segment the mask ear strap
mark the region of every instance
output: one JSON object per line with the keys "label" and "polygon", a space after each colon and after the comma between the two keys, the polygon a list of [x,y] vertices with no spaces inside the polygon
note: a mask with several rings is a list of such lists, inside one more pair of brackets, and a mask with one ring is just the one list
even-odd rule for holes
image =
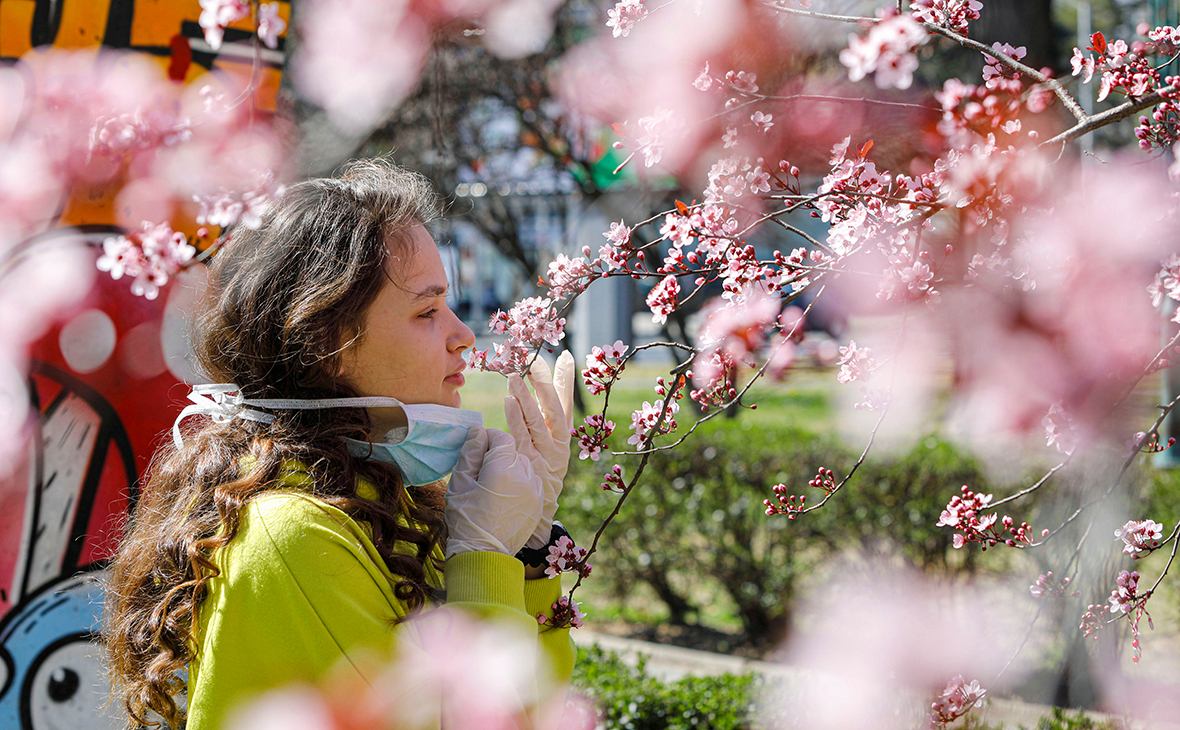
{"label": "mask ear strap", "polygon": [[185,418],[196,415],[209,415],[215,423],[223,423],[239,418],[266,424],[272,424],[277,416],[245,406],[284,410],[315,410],[339,408],[394,407],[405,408],[404,404],[396,398],[376,396],[348,398],[312,399],[247,399],[243,397],[240,387],[231,383],[219,384],[199,384],[194,386],[187,398],[193,403],[185,407],[174,422],[172,433],[175,446],[179,449],[184,446],[179,425]]}

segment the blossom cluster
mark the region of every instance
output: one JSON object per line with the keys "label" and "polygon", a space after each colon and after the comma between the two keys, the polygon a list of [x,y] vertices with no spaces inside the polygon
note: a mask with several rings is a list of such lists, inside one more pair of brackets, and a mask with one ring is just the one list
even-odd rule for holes
{"label": "blossom cluster", "polygon": [[919,21],[934,24],[964,35],[968,32],[968,21],[978,20],[982,4],[979,0],[913,0],[910,4],[910,10],[914,18]]}
{"label": "blossom cluster", "polygon": [[1132,662],[1139,663],[1141,656],[1140,634],[1139,623],[1142,617],[1146,616],[1150,628],[1154,628],[1152,619],[1144,606],[1152,592],[1138,593],[1138,583],[1140,576],[1138,572],[1122,570],[1116,580],[1116,585],[1109,598],[1109,613],[1113,615],[1126,614],[1132,635]]}
{"label": "blossom cluster", "polygon": [[986,691],[982,689],[978,681],[966,682],[962,676],[958,675],[949,681],[943,691],[932,703],[928,718],[929,726],[933,728],[943,728],[960,717],[973,708],[982,706]]}
{"label": "blossom cluster", "polygon": [[579,458],[583,460],[588,458],[597,461],[600,457],[602,451],[606,446],[606,440],[613,432],[616,426],[613,421],[606,420],[602,414],[591,414],[584,419],[584,424],[579,426],[573,431],[572,436],[577,438],[580,451]]}
{"label": "blossom cluster", "polygon": [[[651,438],[670,433],[676,430],[677,426],[674,416],[679,412],[679,404],[673,399],[663,408],[661,402],[651,403],[644,401],[643,405],[632,413],[632,422],[629,428],[635,432],[628,438],[628,443],[641,447],[651,434]],[[658,430],[655,428],[659,424]]]}
{"label": "blossom cluster", "polygon": [[277,182],[273,173],[268,170],[257,174],[258,181],[252,188],[242,191],[231,191],[223,189],[214,194],[193,196],[193,200],[199,207],[196,217],[196,223],[218,226],[225,231],[239,224],[251,229],[258,229],[262,222],[262,217],[272,202],[283,194],[285,188]]}
{"label": "blossom cluster", "polygon": [[1032,544],[1031,526],[1024,522],[1017,525],[1010,516],[1000,517],[995,513],[982,514],[990,505],[993,495],[974,493],[965,484],[961,489],[961,495],[953,496],[939,518],[936,526],[948,526],[962,531],[952,537],[952,545],[958,549],[969,543],[979,543],[986,549],[1001,543],[1013,547]]}
{"label": "blossom cluster", "polygon": [[586,359],[586,367],[582,372],[583,381],[591,395],[599,395],[605,392],[625,369],[625,361],[622,359],[628,348],[621,340],[617,340],[614,344],[603,347],[594,346]]}
{"label": "blossom cluster", "polygon": [[567,596],[562,595],[552,606],[553,616],[549,618],[543,614],[537,614],[538,623],[553,629],[570,628],[582,628],[583,620],[587,614],[580,610],[581,604]]}
{"label": "blossom cluster", "polygon": [[1163,535],[1163,525],[1148,519],[1140,521],[1129,521],[1114,531],[1115,538],[1122,540],[1124,544],[1123,553],[1131,556],[1136,559],[1144,557],[1160,546]]}
{"label": "blossom cluster", "polygon": [[780,482],[772,487],[777,503],[772,503],[771,499],[766,499],[763,503],[766,508],[765,514],[769,516],[778,515],[786,515],[790,520],[794,520],[798,514],[803,512],[806,508],[806,495],[794,495],[788,494],[788,488]]}
{"label": "blossom cluster", "polygon": [[131,288],[132,293],[150,300],[157,297],[160,289],[192,259],[196,251],[183,233],[173,231],[168,224],[152,224],[145,221],[140,230],[116,237],[109,237],[103,241],[103,253],[96,263],[98,270],[109,272],[114,279],[120,279],[125,275],[134,278]]}
{"label": "blossom cluster", "polygon": [[612,9],[608,10],[608,20],[606,25],[612,29],[612,35],[617,38],[627,36],[636,23],[642,20],[647,16],[648,12],[643,0],[620,0]]}
{"label": "blossom cluster", "polygon": [[1083,83],[1089,83],[1096,72],[1101,74],[1101,83],[1097,100],[1101,101],[1116,90],[1132,98],[1142,97],[1158,91],[1163,98],[1152,113],[1151,118],[1141,117],[1136,132],[1140,147],[1145,151],[1154,148],[1169,149],[1180,140],[1180,90],[1175,88],[1180,80],[1171,76],[1164,78],[1148,58],[1161,47],[1169,48],[1176,34],[1175,29],[1162,25],[1147,33],[1155,45],[1137,41],[1130,46],[1122,38],[1108,42],[1101,32],[1092,34],[1087,48],[1093,55],[1075,47],[1071,62],[1073,76],[1081,76]]}
{"label": "blossom cluster", "polygon": [[507,375],[513,373],[524,375],[536,352],[545,343],[557,345],[564,336],[565,318],[559,317],[551,299],[536,297],[528,297],[518,302],[507,312],[499,310],[489,318],[489,327],[495,334],[507,336],[503,343],[496,343],[484,351],[473,350],[470,363],[475,368],[498,372]]}
{"label": "blossom cluster", "polygon": [[601,486],[604,490],[620,493],[624,492],[626,488],[623,482],[623,468],[616,463],[605,476]]}
{"label": "blossom cluster", "polygon": [[857,348],[855,341],[850,340],[848,345],[839,348],[840,360],[836,363],[840,366],[836,379],[841,383],[847,383],[856,380],[866,381],[871,377],[877,366],[872,356],[871,349],[866,347]]}
{"label": "blossom cluster", "polygon": [[558,541],[556,545],[550,546],[546,559],[547,565],[545,572],[547,577],[552,578],[556,577],[563,572],[576,572],[582,577],[588,577],[593,567],[586,562],[588,552],[586,548],[576,546],[571,538],[563,535]]}
{"label": "blossom cluster", "polygon": [[927,40],[927,31],[911,15],[899,15],[891,9],[878,12],[879,20],[865,36],[849,35],[849,47],[840,53],[839,59],[849,70],[849,79],[854,82],[875,73],[874,80],[879,89],[891,88],[908,89],[913,83],[913,72],[918,68],[918,61],[914,51]]}
{"label": "blossom cluster", "polygon": [[[1036,582],[1030,586],[1030,593],[1036,598],[1061,598],[1066,596],[1072,579],[1068,576],[1057,579],[1051,570],[1038,576]],[[1080,591],[1074,590],[1070,595],[1074,597],[1081,596]]]}

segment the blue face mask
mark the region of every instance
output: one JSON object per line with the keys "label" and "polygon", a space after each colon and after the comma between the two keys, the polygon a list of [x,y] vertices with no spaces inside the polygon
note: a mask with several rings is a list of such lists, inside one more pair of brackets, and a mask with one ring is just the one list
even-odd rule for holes
{"label": "blue face mask", "polygon": [[[406,483],[415,486],[429,484],[442,478],[452,471],[458,460],[460,452],[471,428],[482,426],[482,413],[432,404],[408,404],[401,406],[408,422],[408,430],[401,440],[394,442],[364,442],[346,438],[350,452],[360,458],[369,458],[398,466]],[[385,435],[388,440],[394,432]]]}
{"label": "blue face mask", "polygon": [[454,468],[463,445],[471,428],[482,426],[482,413],[433,404],[405,404],[392,397],[372,397],[323,399],[245,399],[235,384],[196,385],[188,397],[192,404],[183,409],[173,427],[174,441],[178,449],[183,446],[179,425],[182,420],[191,415],[209,415],[217,422],[227,422],[235,417],[269,424],[275,420],[275,415],[246,407],[251,406],[274,409],[325,409],[347,407],[400,407],[406,415],[408,427],[405,437],[397,442],[368,442],[346,439],[350,453],[360,458],[370,458],[395,465],[402,471],[404,482],[415,487],[428,484],[442,478]]}

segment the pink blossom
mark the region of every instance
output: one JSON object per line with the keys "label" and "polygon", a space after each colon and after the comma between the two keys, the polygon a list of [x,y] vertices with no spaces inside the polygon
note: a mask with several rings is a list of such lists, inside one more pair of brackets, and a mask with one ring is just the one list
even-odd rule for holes
{"label": "pink blossom", "polygon": [[508,312],[498,311],[489,319],[489,327],[493,333],[507,336],[504,343],[495,343],[490,350],[495,353],[472,351],[471,367],[499,372],[506,375],[512,373],[525,374],[533,356],[543,343],[556,344],[564,337],[565,318],[559,317],[552,301],[538,297],[529,297],[517,302]]}
{"label": "pink blossom", "polygon": [[173,231],[167,223],[155,225],[144,221],[141,230],[124,236],[106,238],[103,243],[103,254],[96,263],[98,270],[109,272],[116,281],[126,275],[136,278],[131,287],[132,293],[150,300],[156,298],[159,288],[163,286],[191,260],[196,251],[183,233]]}
{"label": "pink blossom", "polygon": [[[586,358],[586,368],[582,372],[583,381],[591,395],[598,395],[605,392],[624,369],[626,364],[621,359],[628,348],[620,339],[613,344],[602,348],[595,346]],[[612,364],[609,360],[616,360]]]}
{"label": "pink blossom", "polygon": [[653,313],[653,323],[662,324],[666,323],[668,315],[675,311],[677,304],[677,296],[680,292],[680,286],[675,275],[669,274],[655,287],[649,293],[646,299],[646,303]]}
{"label": "pink blossom", "polygon": [[608,20],[606,25],[611,28],[613,37],[626,37],[636,23],[647,17],[648,11],[642,0],[621,0],[612,9],[608,10]]}
{"label": "pink blossom", "polygon": [[550,292],[555,300],[562,300],[575,296],[584,290],[592,280],[593,274],[584,258],[580,257],[571,259],[563,254],[558,254],[555,260],[549,264],[547,275]]}
{"label": "pink blossom", "polygon": [[200,224],[216,225],[225,230],[239,224],[255,230],[261,226],[262,217],[274,199],[282,195],[285,187],[275,182],[273,173],[266,171],[260,175],[261,180],[257,186],[243,192],[230,192],[223,190],[215,194],[207,195],[194,195],[192,199],[200,205],[195,221]]}
{"label": "pink blossom", "polygon": [[580,450],[579,455],[580,460],[590,459],[595,461],[599,460],[601,452],[606,446],[606,440],[613,432],[616,426],[614,422],[607,420],[600,414],[591,414],[584,419],[584,423],[571,434],[577,438]]}
{"label": "pink blossom", "polygon": [[563,535],[558,541],[556,545],[550,546],[546,558],[547,565],[545,573],[548,578],[555,578],[563,572],[569,571],[578,573],[582,577],[586,577],[591,573],[592,567],[585,562],[588,552],[586,548],[576,546],[571,538]]}
{"label": "pink blossom", "polygon": [[1082,83],[1089,83],[1096,69],[1096,63],[1093,57],[1085,54],[1079,49],[1075,47],[1071,61],[1072,75],[1076,76],[1082,74]]}
{"label": "pink blossom", "polygon": [[[1038,576],[1037,580],[1029,589],[1032,596],[1036,598],[1061,598],[1066,596],[1072,578],[1067,576],[1059,580],[1055,578],[1053,572],[1049,571]],[[1074,597],[1080,596],[1080,591],[1075,590],[1070,594]]]}
{"label": "pink blossom", "polygon": [[1073,420],[1058,404],[1053,404],[1050,408],[1048,413],[1042,420],[1042,424],[1045,428],[1047,440],[1047,446],[1056,446],[1057,450],[1064,454],[1072,454],[1078,444],[1078,437]]}
{"label": "pink blossom", "polygon": [[546,621],[543,616],[539,617],[540,623],[559,628],[566,627],[579,628],[584,625],[583,619],[588,615],[581,611],[579,602],[573,601],[567,596],[561,596],[553,606],[553,618]]}
{"label": "pink blossom", "polygon": [[841,366],[836,380],[841,383],[847,383],[856,380],[864,381],[870,378],[877,367],[869,347],[857,348],[855,341],[850,340],[849,345],[839,348],[840,358],[837,365]]}
{"label": "pink blossom", "polygon": [[246,0],[200,0],[200,5],[202,9],[198,22],[204,32],[206,42],[215,50],[219,49],[223,40],[225,28],[233,23],[250,16],[250,3]]}
{"label": "pink blossom", "polygon": [[684,136],[686,129],[686,123],[683,117],[671,109],[665,108],[658,108],[652,116],[643,117],[638,120],[638,125],[643,133],[635,139],[639,149],[643,154],[645,167],[651,167],[661,161],[665,147],[669,141]]}
{"label": "pink blossom", "polygon": [[957,719],[973,708],[982,706],[986,691],[981,688],[977,680],[967,683],[960,674],[949,681],[941,694],[932,702],[929,720],[931,727],[943,727]]}
{"label": "pink blossom", "polygon": [[1162,265],[1161,269],[1155,274],[1154,281],[1146,288],[1152,299],[1152,306],[1158,308],[1162,302],[1164,296],[1180,302],[1180,255],[1172,254]]}
{"label": "pink blossom", "polygon": [[916,20],[942,26],[961,34],[966,34],[968,30],[968,21],[980,19],[979,12],[982,8],[982,4],[977,0],[913,0],[910,4],[910,10]]}
{"label": "pink blossom", "polygon": [[[986,87],[990,89],[999,88],[998,80],[1016,76],[1015,72],[1009,70],[1006,66],[1002,65],[996,57],[985,54],[985,64],[982,74]],[[1024,59],[1027,50],[1024,46],[1014,47],[1009,44],[996,42],[991,45],[994,50],[1016,60]]]}
{"label": "pink blossom", "polygon": [[713,79],[709,72],[709,65],[706,63],[700,75],[696,79],[693,84],[695,88],[701,91],[707,91],[713,85]]}
{"label": "pink blossom", "polygon": [[627,440],[630,444],[641,446],[648,435],[655,427],[663,410],[664,416],[660,429],[653,435],[661,435],[669,433],[675,430],[677,426],[673,416],[679,412],[679,404],[673,399],[668,405],[666,409],[662,409],[659,402],[654,404],[644,401],[643,406],[632,413],[632,422],[629,428],[636,432]]}
{"label": "pink blossom", "polygon": [[278,47],[278,37],[286,29],[286,23],[279,15],[279,3],[263,3],[259,4],[257,34],[260,40],[268,47],[274,49]]}
{"label": "pink blossom", "polygon": [[737,145],[738,137],[738,129],[735,127],[728,127],[722,137],[723,144],[723,148],[728,149],[735,147]]}
{"label": "pink blossom", "polygon": [[1148,519],[1141,521],[1130,520],[1120,528],[1115,530],[1114,535],[1116,539],[1121,539],[1124,543],[1123,553],[1138,559],[1145,556],[1158,547],[1163,536],[1163,525]]}
{"label": "pink blossom", "polygon": [[875,72],[875,83],[880,88],[909,88],[913,80],[913,73],[917,68],[918,62],[914,52],[927,38],[927,31],[909,15],[885,15],[862,37],[854,34],[849,36],[849,47],[840,53],[839,59],[849,70],[849,80],[855,82]]}
{"label": "pink blossom", "polygon": [[756,110],[751,117],[751,121],[760,132],[769,133],[770,128],[773,126],[773,116]]}
{"label": "pink blossom", "polygon": [[732,86],[737,91],[749,94],[756,94],[759,88],[756,82],[756,74],[749,72],[731,70],[726,73],[725,78],[726,82]]}

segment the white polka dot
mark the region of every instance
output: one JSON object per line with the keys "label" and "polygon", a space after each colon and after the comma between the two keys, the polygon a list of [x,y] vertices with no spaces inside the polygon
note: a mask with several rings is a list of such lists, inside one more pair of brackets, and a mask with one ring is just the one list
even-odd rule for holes
{"label": "white polka dot", "polygon": [[59,338],[59,345],[68,366],[75,372],[81,374],[90,373],[100,368],[107,362],[114,350],[116,343],[116,328],[110,317],[105,313],[96,309],[89,309],[82,312],[62,328]]}

